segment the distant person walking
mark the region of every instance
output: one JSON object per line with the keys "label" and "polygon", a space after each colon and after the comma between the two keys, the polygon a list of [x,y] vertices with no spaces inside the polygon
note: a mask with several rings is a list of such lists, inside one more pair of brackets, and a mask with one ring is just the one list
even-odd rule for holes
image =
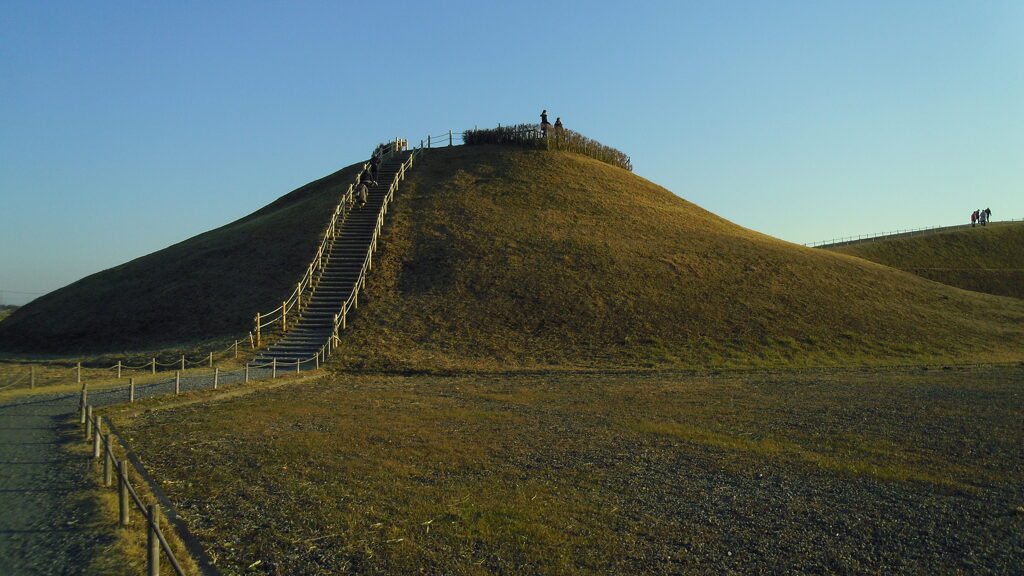
{"label": "distant person walking", "polygon": [[979,210],[979,219],[982,226],[986,226],[987,225],[988,217],[987,219],[988,214],[987,212],[983,210]]}
{"label": "distant person walking", "polygon": [[361,182],[357,188],[356,193],[356,199],[359,204],[359,208],[362,209],[367,204],[368,198],[368,187],[366,182]]}
{"label": "distant person walking", "polygon": [[546,109],[541,112],[541,124],[542,136],[546,137],[548,128],[549,128],[550,124],[547,117],[547,113]]}
{"label": "distant person walking", "polygon": [[985,215],[985,220],[988,222],[992,221],[991,220],[991,212],[990,208],[986,208],[984,211]]}
{"label": "distant person walking", "polygon": [[972,227],[975,227],[977,222],[979,219],[979,210],[975,210],[971,215],[971,223]]}
{"label": "distant person walking", "polygon": [[379,148],[375,150],[370,160],[371,177],[375,178],[377,176],[381,162],[381,156]]}

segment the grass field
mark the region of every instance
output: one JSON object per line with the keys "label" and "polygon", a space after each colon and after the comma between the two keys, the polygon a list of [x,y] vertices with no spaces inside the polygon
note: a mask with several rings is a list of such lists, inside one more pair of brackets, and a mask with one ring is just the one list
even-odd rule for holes
{"label": "grass field", "polygon": [[433,574],[1012,573],[1024,553],[1022,429],[1024,364],[995,366],[794,370],[790,371],[481,374],[457,376],[328,375],[319,383],[282,387],[222,401],[114,415],[117,423],[226,574],[428,573]]}

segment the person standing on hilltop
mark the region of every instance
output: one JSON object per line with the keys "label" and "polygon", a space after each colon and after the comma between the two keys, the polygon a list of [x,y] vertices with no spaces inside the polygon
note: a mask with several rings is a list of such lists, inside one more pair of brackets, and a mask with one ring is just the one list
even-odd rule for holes
{"label": "person standing on hilltop", "polygon": [[546,109],[541,112],[541,126],[542,136],[546,136],[548,128],[550,125],[547,118],[547,113]]}
{"label": "person standing on hilltop", "polygon": [[557,130],[561,130],[563,129],[563,125],[561,121],[560,117],[557,117],[555,122],[554,127]]}
{"label": "person standing on hilltop", "polygon": [[985,216],[986,223],[991,221],[991,212],[990,208],[987,208],[984,210]]}
{"label": "person standing on hilltop", "polygon": [[977,222],[979,218],[979,210],[975,210],[971,215],[971,223],[972,227],[975,227]]}
{"label": "person standing on hilltop", "polygon": [[979,210],[979,217],[980,223],[982,226],[986,226],[987,222],[987,215],[985,211],[983,210]]}

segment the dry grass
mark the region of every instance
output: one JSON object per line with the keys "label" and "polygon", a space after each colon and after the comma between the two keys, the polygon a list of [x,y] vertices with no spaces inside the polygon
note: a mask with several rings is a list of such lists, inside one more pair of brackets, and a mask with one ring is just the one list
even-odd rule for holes
{"label": "dry grass", "polygon": [[967,228],[915,236],[902,236],[832,248],[831,251],[855,256],[913,273],[925,278],[969,290],[1024,299],[1024,222],[995,223],[983,227]]}
{"label": "dry grass", "polygon": [[501,370],[513,367],[573,368],[588,367],[787,366],[940,361],[971,356],[1004,361],[1019,360],[1024,349],[1024,303],[959,291],[859,259],[792,245],[733,225],[624,170],[573,154],[492,146],[431,150],[413,171],[392,211],[360,317],[352,323],[339,351],[344,365],[373,370]]}
{"label": "dry grass", "polygon": [[[91,463],[89,473],[95,484],[92,489],[73,495],[79,503],[78,509],[87,512],[84,516],[91,532],[96,536],[96,541],[109,543],[92,555],[88,566],[79,567],[82,575],[143,574],[147,572],[147,523],[141,512],[132,504],[129,526],[120,527],[116,474],[113,487],[104,487],[102,459]],[[161,525],[162,533],[167,540],[177,560],[187,575],[197,576],[201,574],[195,562],[189,555],[172,527],[168,525],[165,517]],[[139,478],[133,468],[130,472],[132,485],[145,503],[152,503],[157,501],[146,483]],[[66,449],[76,458],[85,459],[90,457],[92,452],[91,443],[77,442],[68,445]],[[161,573],[173,573],[172,567],[161,552]],[[118,460],[126,457],[120,445],[115,445],[114,450]]]}
{"label": "dry grass", "polygon": [[[706,375],[679,373],[591,374],[510,374],[455,377],[335,376],[314,386],[289,386],[236,399],[121,417],[133,444],[227,574],[441,573],[448,574],[589,574],[663,572],[712,573],[776,566],[807,570],[830,563],[838,572],[887,571],[909,556],[920,560],[916,567],[944,573],[969,561],[996,571],[1013,563],[1013,535],[1024,519],[1008,513],[1020,505],[1018,488],[1024,480],[1020,427],[1022,366],[997,366],[983,372],[972,369],[891,369],[776,371]],[[870,543],[856,537],[823,547],[822,523],[838,521],[875,535]]]}

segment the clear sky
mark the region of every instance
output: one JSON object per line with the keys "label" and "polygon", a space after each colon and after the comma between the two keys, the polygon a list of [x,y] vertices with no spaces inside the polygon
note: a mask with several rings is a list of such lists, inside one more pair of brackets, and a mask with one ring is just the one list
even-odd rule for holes
{"label": "clear sky", "polygon": [[991,206],[994,219],[1024,218],[1024,1],[645,1],[257,2],[48,2],[3,0],[0,23],[0,303],[15,304],[242,217],[297,187],[365,158],[377,142],[396,136],[417,142],[428,134],[536,120],[543,107],[571,128],[631,155],[636,173],[733,222],[798,244],[848,235],[966,222],[972,210]]}

